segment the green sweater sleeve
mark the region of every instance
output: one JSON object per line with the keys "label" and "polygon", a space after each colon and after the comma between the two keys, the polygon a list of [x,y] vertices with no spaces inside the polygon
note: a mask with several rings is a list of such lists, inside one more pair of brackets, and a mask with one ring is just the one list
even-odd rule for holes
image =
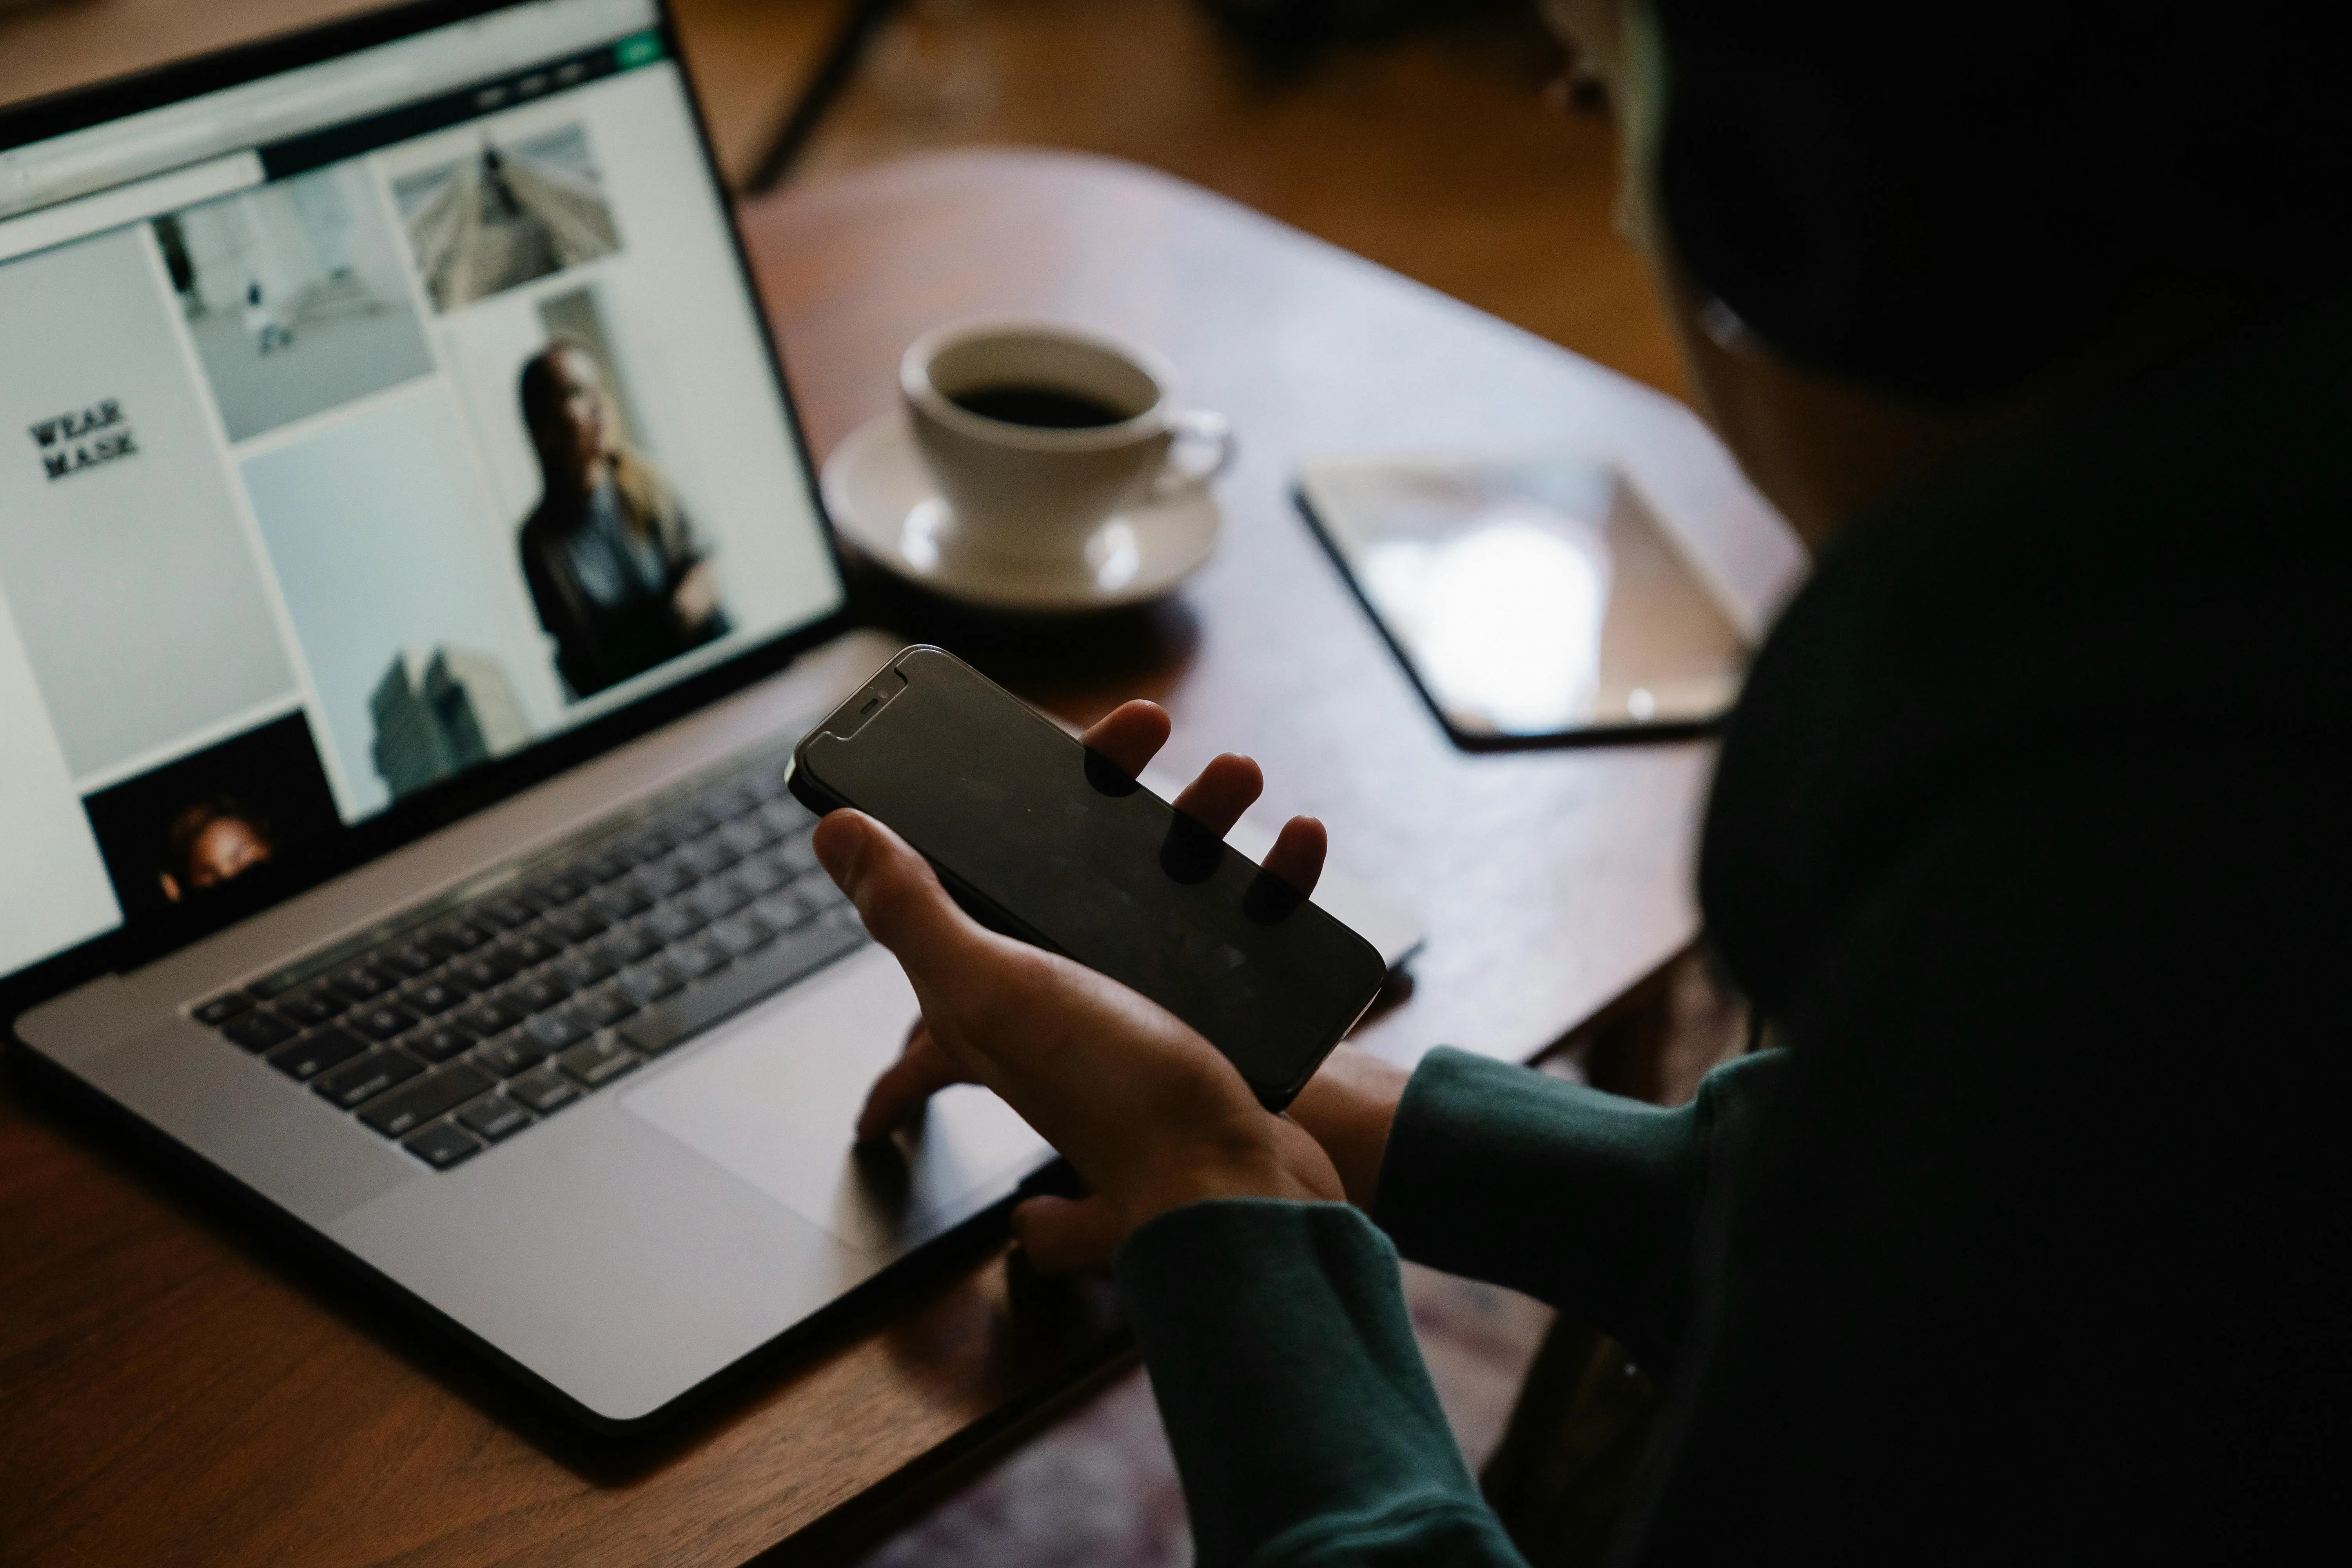
{"label": "green sweater sleeve", "polygon": [[1483,1501],[1454,1440],[1419,1355],[1403,1301],[1394,1248],[1359,1212],[1341,1205],[1244,1199],[1199,1203],[1160,1216],[1138,1230],[1120,1249],[1116,1270],[1184,1484],[1198,1561],[1203,1567],[1426,1563],[1517,1565],[1523,1562]]}
{"label": "green sweater sleeve", "polygon": [[[1347,1205],[1248,1199],[1199,1203],[1155,1218],[1126,1241],[1116,1271],[1177,1459],[1202,1565],[1517,1564],[1522,1561],[1478,1494],[1439,1407],[1412,1332],[1391,1237]],[[1442,1268],[1516,1286],[1583,1314],[1646,1357],[1668,1354],[1679,1331],[1701,1213],[1780,1069],[1773,1051],[1716,1070],[1691,1107],[1663,1110],[1455,1051],[1431,1056],[1408,1085],[1385,1155],[1374,1215],[1408,1253]]]}
{"label": "green sweater sleeve", "polygon": [[1689,1300],[1700,1214],[1721,1173],[1750,1137],[1759,1107],[1779,1078],[1781,1052],[1760,1052],[1716,1069],[1689,1105],[1669,1110],[1546,1077],[1529,1069],[1449,1049],[1432,1051],[1411,1079],[1391,1131],[1371,1214],[1405,1256],[1438,1268],[1512,1287],[1567,1311],[1620,1339],[1638,1359],[1664,1366],[1676,1348]]}

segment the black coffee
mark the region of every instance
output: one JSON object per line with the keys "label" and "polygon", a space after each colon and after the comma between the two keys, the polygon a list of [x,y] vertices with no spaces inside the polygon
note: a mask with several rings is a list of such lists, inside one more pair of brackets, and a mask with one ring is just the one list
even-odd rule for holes
{"label": "black coffee", "polygon": [[1096,428],[1120,423],[1131,416],[1125,411],[1093,396],[1045,384],[1003,384],[953,395],[950,401],[973,415],[1011,424],[1054,429]]}

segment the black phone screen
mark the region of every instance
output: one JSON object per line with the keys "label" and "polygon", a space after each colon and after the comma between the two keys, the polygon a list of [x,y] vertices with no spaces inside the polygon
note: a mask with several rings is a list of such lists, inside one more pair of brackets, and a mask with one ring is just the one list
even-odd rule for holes
{"label": "black phone screen", "polygon": [[853,805],[889,826],[934,865],[950,892],[984,924],[1074,958],[1159,1002],[1224,1051],[1268,1106],[1285,1105],[1380,990],[1386,966],[1370,943],[948,653],[910,647],[800,744],[792,788],[814,810]]}

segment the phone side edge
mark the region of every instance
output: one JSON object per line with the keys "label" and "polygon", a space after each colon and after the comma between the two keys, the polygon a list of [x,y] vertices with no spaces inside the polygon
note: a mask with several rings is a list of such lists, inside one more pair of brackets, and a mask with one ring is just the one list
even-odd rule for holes
{"label": "phone side edge", "polygon": [[1370,983],[1358,1003],[1310,1056],[1308,1065],[1293,1081],[1271,1091],[1254,1082],[1249,1085],[1264,1109],[1279,1115],[1304,1089],[1330,1056],[1363,1019],[1386,988],[1391,970],[1377,947],[1348,923],[1309,901],[1307,906],[1354,942],[1366,963]]}

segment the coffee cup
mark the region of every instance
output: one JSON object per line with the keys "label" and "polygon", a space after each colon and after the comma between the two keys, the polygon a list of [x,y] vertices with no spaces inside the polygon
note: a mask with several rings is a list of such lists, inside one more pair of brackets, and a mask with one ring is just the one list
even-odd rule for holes
{"label": "coffee cup", "polygon": [[[1175,407],[1169,365],[1152,352],[1076,327],[1035,321],[992,321],[950,326],[928,334],[908,349],[900,366],[901,389],[918,449],[953,521],[940,535],[940,547],[1013,563],[1058,564],[1083,555],[1088,540],[1107,519],[1125,509],[1174,500],[1203,487],[1230,463],[1234,445],[1223,416]],[[1199,462],[1179,462],[1185,447],[1205,454]]]}

